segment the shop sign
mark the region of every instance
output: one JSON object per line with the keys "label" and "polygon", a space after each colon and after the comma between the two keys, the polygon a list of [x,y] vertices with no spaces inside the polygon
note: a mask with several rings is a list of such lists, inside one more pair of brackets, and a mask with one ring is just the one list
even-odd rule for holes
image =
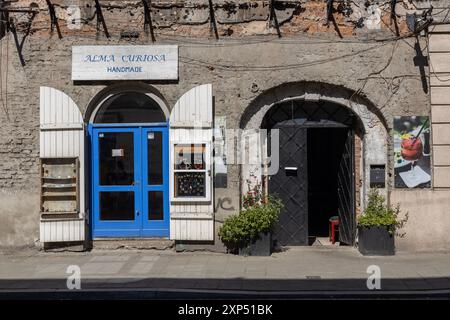
{"label": "shop sign", "polygon": [[178,46],[174,45],[153,45],[129,46],[72,46],[72,80],[77,81],[116,80],[178,80]]}

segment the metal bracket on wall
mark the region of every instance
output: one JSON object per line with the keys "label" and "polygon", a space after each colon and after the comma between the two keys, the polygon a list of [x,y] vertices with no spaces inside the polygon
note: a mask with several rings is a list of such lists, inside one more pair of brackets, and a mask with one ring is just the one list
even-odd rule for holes
{"label": "metal bracket on wall", "polygon": [[344,38],[343,37],[340,31],[337,23],[335,19],[333,14],[334,6],[334,0],[327,0],[327,15],[326,26],[330,26],[329,25],[330,20],[332,22],[335,29],[335,30],[340,38]]}
{"label": "metal bracket on wall", "polygon": [[390,15],[390,20],[391,24],[393,22],[394,24],[396,35],[399,36],[399,30],[397,21],[396,10],[397,0],[391,0],[390,5],[391,14]]}
{"label": "metal bracket on wall", "polygon": [[8,12],[3,10],[5,5],[2,1],[0,4],[0,39],[2,39],[6,34],[6,27],[8,19]]}
{"label": "metal bracket on wall", "polygon": [[152,42],[155,42],[156,39],[155,38],[152,21],[151,12],[151,0],[142,0],[142,1],[144,8],[144,30],[147,32],[148,29],[150,32]]}
{"label": "metal bracket on wall", "polygon": [[51,32],[55,31],[54,30],[54,28],[56,28],[58,35],[59,39],[62,39],[62,36],[58,22],[58,18],[57,18],[55,9],[54,5],[50,0],[46,0],[49,12],[51,24]]}
{"label": "metal bracket on wall", "polygon": [[333,13],[333,8],[334,0],[327,0],[327,16],[326,23],[328,27],[330,21],[334,20]]}
{"label": "metal bracket on wall", "polygon": [[97,31],[99,31],[100,23],[102,26],[104,31],[107,38],[111,38],[110,37],[107,27],[102,11],[101,6],[98,0],[95,0],[95,4],[97,21]]}
{"label": "metal bracket on wall", "polygon": [[24,35],[20,41],[19,40],[17,30],[14,22],[12,18],[8,18],[6,25],[7,26],[7,30],[10,31],[13,35],[20,62],[22,66],[25,66],[25,61],[22,53],[23,45],[27,36],[30,34],[31,28],[32,23],[37,13],[36,11],[29,11],[30,17],[29,15],[29,20],[28,22],[26,31]]}
{"label": "metal bracket on wall", "polygon": [[397,0],[391,0],[390,7],[391,7],[390,10],[391,8],[391,13],[390,17],[391,21],[396,19],[396,8]]}
{"label": "metal bracket on wall", "polygon": [[213,5],[213,4],[212,0],[208,0],[209,9],[210,21],[210,25],[214,33],[216,39],[220,39],[219,38],[215,16]]}
{"label": "metal bracket on wall", "polygon": [[281,38],[281,33],[278,21],[275,10],[275,0],[271,0],[270,3],[270,8],[269,23],[272,23],[272,21],[274,26],[275,26],[277,33],[278,37]]}

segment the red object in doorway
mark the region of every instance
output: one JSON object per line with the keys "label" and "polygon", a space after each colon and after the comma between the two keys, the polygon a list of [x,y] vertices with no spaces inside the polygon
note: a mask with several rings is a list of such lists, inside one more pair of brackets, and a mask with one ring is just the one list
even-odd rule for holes
{"label": "red object in doorway", "polygon": [[329,219],[329,240],[333,243],[331,244],[335,244],[336,240],[336,231],[339,232],[339,217],[335,216],[334,216]]}

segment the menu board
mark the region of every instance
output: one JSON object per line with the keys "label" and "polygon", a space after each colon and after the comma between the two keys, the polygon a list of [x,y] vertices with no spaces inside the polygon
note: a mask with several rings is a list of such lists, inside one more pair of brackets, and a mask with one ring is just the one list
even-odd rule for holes
{"label": "menu board", "polygon": [[176,172],[175,175],[175,197],[205,197],[205,173],[199,172]]}

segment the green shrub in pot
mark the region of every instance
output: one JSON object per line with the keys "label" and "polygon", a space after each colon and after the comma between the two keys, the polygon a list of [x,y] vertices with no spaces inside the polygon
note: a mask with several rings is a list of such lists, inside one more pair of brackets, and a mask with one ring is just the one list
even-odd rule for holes
{"label": "green shrub in pot", "polygon": [[405,224],[408,218],[408,214],[406,214],[404,219],[399,219],[400,211],[400,207],[398,204],[394,207],[387,205],[384,197],[379,193],[378,189],[371,189],[369,193],[367,207],[364,212],[364,214],[360,215],[358,221],[358,225],[367,227],[376,226],[383,226],[388,227],[390,233],[393,234]]}
{"label": "green shrub in pot", "polygon": [[358,219],[358,247],[360,252],[365,255],[391,255],[395,253],[395,235],[402,237],[405,234],[401,234],[397,231],[402,228],[408,219],[408,212],[402,220],[399,216],[401,213],[399,204],[394,207],[386,203],[385,198],[381,195],[377,189],[371,189],[369,193],[367,206],[363,214]]}
{"label": "green shrub in pot", "polygon": [[240,248],[244,248],[256,240],[262,234],[271,232],[278,219],[280,213],[283,207],[281,200],[274,196],[270,196],[266,198],[262,198],[257,202],[250,201],[251,205],[246,206],[239,214],[227,217],[219,230],[219,236],[227,247],[234,252]]}

